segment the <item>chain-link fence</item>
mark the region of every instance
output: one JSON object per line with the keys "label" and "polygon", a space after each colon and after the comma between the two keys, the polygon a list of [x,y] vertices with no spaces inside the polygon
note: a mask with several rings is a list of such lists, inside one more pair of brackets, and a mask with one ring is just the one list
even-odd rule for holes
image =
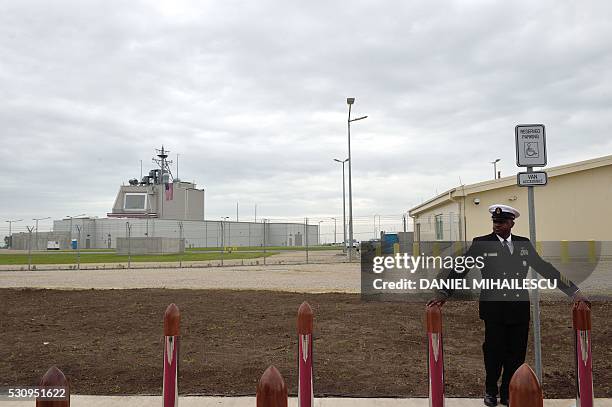
{"label": "chain-link fence", "polygon": [[[225,217],[218,220],[194,221],[178,221],[149,218],[142,219],[77,217],[39,223],[38,227],[22,222],[5,223],[0,229],[7,249],[0,258],[0,269],[99,268],[207,267],[233,265],[252,265],[326,263],[348,262],[348,255],[350,230],[347,219],[345,225],[342,216],[316,217],[306,217],[262,218],[252,222],[238,222]],[[359,242],[382,238],[380,233],[412,232],[411,219],[405,214],[389,215],[356,216],[353,220],[354,261],[358,261]]]}

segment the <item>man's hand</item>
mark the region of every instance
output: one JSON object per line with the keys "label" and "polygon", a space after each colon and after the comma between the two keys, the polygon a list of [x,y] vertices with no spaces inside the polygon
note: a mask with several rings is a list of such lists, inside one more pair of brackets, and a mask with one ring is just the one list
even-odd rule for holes
{"label": "man's hand", "polygon": [[439,291],[441,292],[437,292],[435,297],[427,302],[427,306],[437,305],[441,307],[446,301],[448,299],[448,295],[446,293]]}
{"label": "man's hand", "polygon": [[575,292],[573,296],[573,300],[575,303],[579,302],[583,302],[587,304],[589,308],[591,307],[591,303],[585,295],[579,290]]}

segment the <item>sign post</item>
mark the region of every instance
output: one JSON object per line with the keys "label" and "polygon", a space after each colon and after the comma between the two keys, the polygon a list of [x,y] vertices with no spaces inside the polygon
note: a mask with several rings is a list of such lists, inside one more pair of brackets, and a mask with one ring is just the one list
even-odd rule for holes
{"label": "sign post", "polygon": [[[547,159],[546,155],[545,126],[541,124],[535,124],[533,125],[518,125],[515,127],[516,149],[517,166],[522,167],[527,167],[526,178],[530,180],[534,173],[533,167],[542,167],[546,165]],[[538,287],[532,289],[532,312],[534,347],[534,354],[536,373],[540,384],[542,381],[541,340],[540,323],[540,308],[539,304],[540,300]],[[533,184],[527,185],[528,191],[528,205],[529,219],[530,241],[535,249],[536,243],[536,234],[535,211]],[[531,278],[536,279],[537,275],[533,267],[531,270]],[[518,177],[520,182],[520,173]]]}

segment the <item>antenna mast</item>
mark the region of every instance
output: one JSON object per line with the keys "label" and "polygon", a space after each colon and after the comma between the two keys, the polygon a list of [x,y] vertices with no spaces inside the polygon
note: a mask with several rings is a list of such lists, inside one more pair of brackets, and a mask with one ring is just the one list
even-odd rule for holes
{"label": "antenna mast", "polygon": [[[153,158],[152,160],[160,166],[161,172],[161,183],[166,183],[170,181],[170,178],[174,179],[170,169],[170,164],[174,163],[170,160],[167,160],[169,150],[165,150],[164,146],[162,144],[161,150],[157,149],[155,150],[159,153],[157,155],[158,159]],[[165,174],[168,174],[168,176],[164,177]]]}

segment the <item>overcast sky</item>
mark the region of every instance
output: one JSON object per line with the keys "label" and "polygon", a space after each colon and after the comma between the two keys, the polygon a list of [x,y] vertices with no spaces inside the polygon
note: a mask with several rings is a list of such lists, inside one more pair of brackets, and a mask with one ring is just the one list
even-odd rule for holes
{"label": "overcast sky", "polygon": [[612,3],[607,1],[348,1],[159,1],[16,1],[3,1],[0,6],[0,136],[3,144],[1,220],[50,216],[56,218],[83,213],[103,217],[110,211],[120,184],[140,175],[140,159],[148,172],[155,149],[165,144],[174,160],[180,155],[179,177],[206,189],[206,217],[235,216],[235,203],[239,201],[243,220],[252,217],[255,202],[261,217],[341,216],[341,165],[331,160],[347,156],[347,97],[356,97],[353,115],[369,117],[352,125],[354,215],[401,214],[420,202],[459,184],[478,182],[493,177],[491,161],[499,157],[502,176],[515,174],[514,125],[521,123],[545,123],[547,132],[549,166],[612,154]]}

